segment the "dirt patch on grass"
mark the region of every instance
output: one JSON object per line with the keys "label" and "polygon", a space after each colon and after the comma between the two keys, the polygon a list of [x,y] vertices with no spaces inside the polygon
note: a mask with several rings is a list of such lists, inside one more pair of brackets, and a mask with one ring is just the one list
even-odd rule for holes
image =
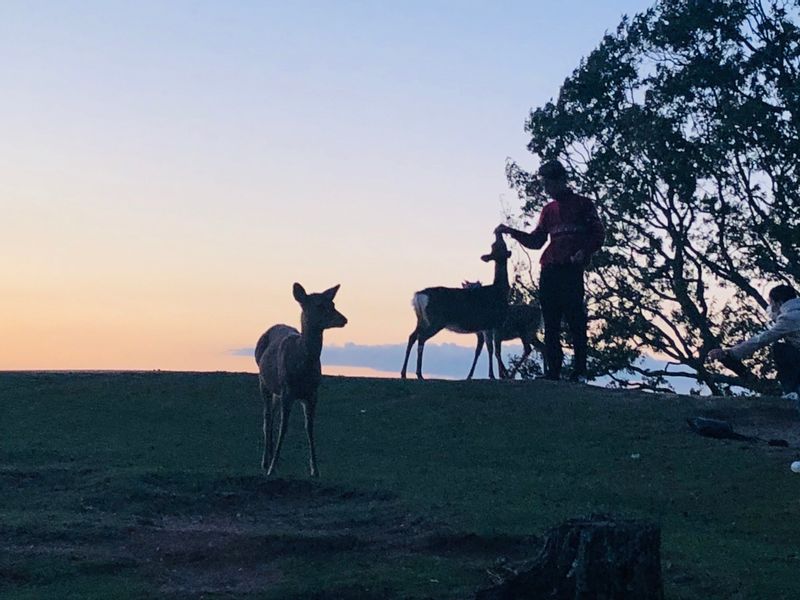
{"label": "dirt patch on grass", "polygon": [[[283,584],[294,586],[298,566],[313,561],[348,564],[348,557],[369,557],[370,561],[392,565],[394,560],[425,555],[453,558],[474,564],[490,564],[500,556],[518,559],[535,552],[536,539],[510,536],[485,537],[452,531],[447,525],[411,513],[393,495],[378,491],[360,491],[300,480],[268,480],[260,476],[223,478],[201,482],[158,474],[149,474],[105,490],[88,489],[83,506],[91,506],[84,522],[61,523],[58,530],[15,528],[5,530],[8,542],[1,549],[13,556],[33,558],[48,556],[84,565],[88,574],[109,574],[131,569],[153,582],[159,595],[196,597],[203,594],[244,595],[267,591]],[[6,481],[23,485],[40,485],[47,476],[33,472],[7,473]],[[139,512],[114,519],[114,512],[127,502]],[[353,590],[342,590],[342,597],[368,597]],[[25,571],[14,570],[16,582],[25,582]],[[69,474],[59,471],[60,484],[69,485]]]}
{"label": "dirt patch on grass", "polygon": [[412,515],[403,509],[393,497],[384,493],[359,492],[302,481],[254,478],[226,478],[213,483],[204,493],[203,503],[206,510],[201,513],[164,515],[150,526],[138,528],[132,532],[129,548],[160,579],[162,592],[176,594],[219,593],[248,593],[271,588],[287,578],[282,566],[296,561],[323,560],[330,557],[365,552],[385,558],[392,554],[400,555],[425,547],[425,538],[441,528]]}

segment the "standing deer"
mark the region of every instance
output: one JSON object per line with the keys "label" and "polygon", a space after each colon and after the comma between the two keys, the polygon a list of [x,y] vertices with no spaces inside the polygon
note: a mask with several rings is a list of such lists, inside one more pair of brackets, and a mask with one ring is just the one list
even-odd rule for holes
{"label": "standing deer", "polygon": [[[302,404],[305,416],[305,428],[308,439],[310,458],[310,472],[312,477],[318,477],[313,432],[318,387],[321,380],[320,354],[322,349],[324,329],[344,327],[348,320],[336,310],[333,300],[339,288],[337,285],[321,293],[308,294],[298,282],[293,285],[293,296],[301,307],[301,331],[287,325],[280,324],[272,326],[259,338],[255,351],[255,358],[259,368],[259,385],[264,404],[263,419],[264,449],[261,466],[269,477],[274,471],[288,424],[291,407],[295,399]],[[273,448],[273,419],[278,414],[278,435]]]}
{"label": "standing deer", "polygon": [[[519,367],[531,353],[534,346],[542,353],[544,344],[538,339],[537,333],[541,326],[541,311],[538,306],[523,304],[515,305],[509,305],[507,314],[501,326],[494,332],[484,331],[476,334],[477,342],[473,363],[466,379],[472,379],[477,362],[486,340],[494,339],[495,351],[499,361],[498,368],[500,372],[507,371],[501,360],[501,345],[503,341],[509,341],[519,338],[523,345],[523,354],[520,360],[513,370],[508,375],[508,379],[513,379]],[[466,281],[461,283],[463,289],[474,289],[482,286],[481,281],[473,282]],[[493,379],[492,364],[493,357],[487,342],[489,364],[489,377]]]}
{"label": "standing deer", "polygon": [[[416,374],[419,379],[424,379],[422,372],[423,351],[425,342],[443,329],[461,333],[475,333],[495,330],[503,321],[507,312],[509,288],[507,268],[507,262],[511,255],[506,246],[501,234],[496,234],[490,253],[481,257],[484,262],[495,261],[494,281],[492,285],[469,289],[438,287],[427,288],[415,293],[412,302],[417,319],[416,329],[410,334],[400,377],[405,379],[410,352],[415,342],[417,342],[417,357]],[[491,353],[493,339],[489,336],[486,341]]]}

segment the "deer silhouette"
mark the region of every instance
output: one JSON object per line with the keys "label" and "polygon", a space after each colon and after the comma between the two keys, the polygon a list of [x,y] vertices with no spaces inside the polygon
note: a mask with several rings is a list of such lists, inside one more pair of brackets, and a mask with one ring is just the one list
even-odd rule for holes
{"label": "deer silhouette", "polygon": [[[424,379],[422,372],[422,362],[425,342],[443,329],[461,333],[477,333],[485,331],[494,331],[503,321],[507,313],[509,289],[507,263],[511,255],[506,246],[501,234],[496,234],[490,253],[481,257],[484,262],[495,261],[494,281],[491,285],[465,289],[461,288],[433,287],[416,292],[413,297],[412,303],[417,319],[417,325],[410,335],[401,372],[401,378],[405,378],[411,349],[417,342],[417,357],[416,374],[419,379]],[[487,345],[491,348],[492,340],[487,338]]]}
{"label": "deer silhouette", "polygon": [[[347,323],[346,317],[337,311],[333,301],[340,285],[319,293],[307,294],[302,285],[295,283],[293,287],[294,298],[301,306],[301,330],[282,324],[271,326],[258,340],[255,351],[255,359],[259,369],[259,387],[264,402],[263,419],[264,448],[262,466],[268,476],[274,472],[288,424],[291,407],[296,399],[303,406],[305,417],[305,426],[309,447],[310,473],[312,477],[318,477],[314,440],[314,419],[321,374],[320,356],[323,343],[323,331],[328,328],[344,327]],[[277,416],[278,428],[277,438],[273,446],[273,422]]]}

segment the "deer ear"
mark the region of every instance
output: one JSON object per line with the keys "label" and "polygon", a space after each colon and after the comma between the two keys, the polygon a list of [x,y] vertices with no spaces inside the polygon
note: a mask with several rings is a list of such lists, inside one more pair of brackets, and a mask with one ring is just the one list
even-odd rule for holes
{"label": "deer ear", "polygon": [[327,299],[332,301],[337,293],[340,287],[340,284],[337,284],[337,285],[322,292],[322,295],[326,297]]}
{"label": "deer ear", "polygon": [[491,260],[491,254],[481,255],[481,260],[485,262],[490,262]]}
{"label": "deer ear", "polygon": [[302,285],[298,283],[294,283],[293,288],[293,295],[296,301],[300,303],[306,300],[307,294],[305,290]]}

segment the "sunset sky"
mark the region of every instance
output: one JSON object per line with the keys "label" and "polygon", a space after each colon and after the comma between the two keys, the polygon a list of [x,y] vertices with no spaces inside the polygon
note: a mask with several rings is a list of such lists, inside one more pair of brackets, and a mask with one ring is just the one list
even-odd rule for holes
{"label": "sunset sky", "polygon": [[[314,292],[341,283],[337,306],[350,323],[325,335],[328,346],[403,344],[415,323],[409,300],[415,290],[432,285],[457,285],[464,279],[491,280],[492,270],[478,258],[489,250],[492,229],[517,202],[504,177],[507,156],[533,168],[523,127],[528,111],[555,96],[562,81],[622,17],[649,7],[646,1],[431,2],[3,2],[0,8],[0,116],[0,369],[111,369],[256,370],[247,348],[273,323],[298,324],[299,309],[290,292],[295,280]],[[448,334],[433,340],[472,346],[473,337]]]}

